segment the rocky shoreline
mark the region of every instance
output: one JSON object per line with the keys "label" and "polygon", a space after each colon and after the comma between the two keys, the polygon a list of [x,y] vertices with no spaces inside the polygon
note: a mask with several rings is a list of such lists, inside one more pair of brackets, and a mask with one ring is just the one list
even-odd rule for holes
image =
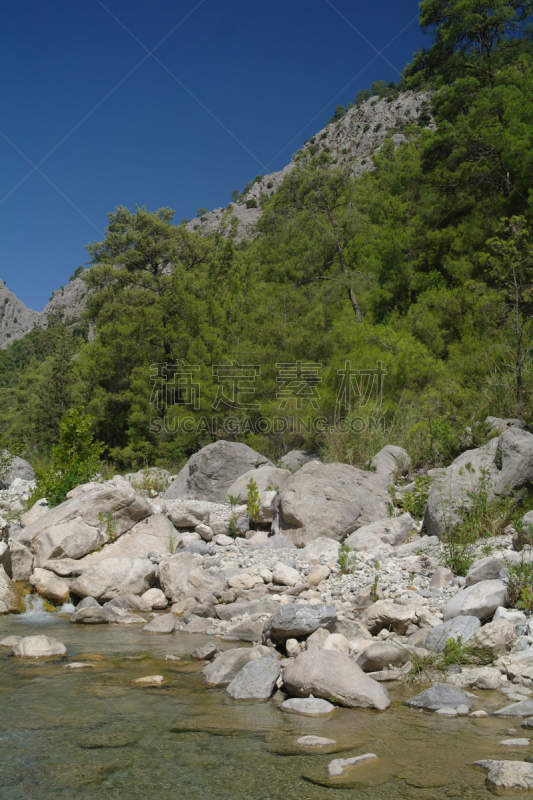
{"label": "rocky shoreline", "polygon": [[[206,688],[223,688],[233,700],[267,700],[280,691],[285,698],[282,711],[309,716],[331,715],[336,705],[386,712],[390,705],[388,688],[403,681],[413,692],[406,705],[444,717],[468,715],[481,720],[488,712],[471,704],[481,690],[500,691],[503,706],[495,713],[519,720],[526,730],[533,726],[533,618],[519,609],[508,608],[508,573],[511,565],[528,564],[532,553],[524,537],[531,520],[525,514],[522,532],[510,527],[500,536],[478,541],[470,553],[472,563],[465,577],[458,576],[446,567],[446,547],[433,494],[442,493],[442,479],[453,487],[458,465],[436,471],[426,511],[436,534],[423,536],[422,523],[385,501],[408,490],[408,454],[396,447],[383,448],[367,472],[341,464],[322,464],[310,455],[294,452],[278,467],[245,445],[219,441],[198,452],[175,479],[160,474],[152,487],[149,472],[78,486],[60,506],[50,510],[43,500],[24,512],[24,504],[34,484],[30,478],[11,475],[10,485],[0,492],[2,519],[0,598],[2,613],[21,613],[28,588],[56,607],[75,601],[72,624],[139,625],[145,635],[206,634],[210,642],[190,655],[204,664],[200,676]],[[494,492],[511,476],[514,490],[529,483],[533,466],[533,435],[503,420],[501,433],[486,446],[467,453],[473,471],[492,469]],[[533,788],[533,763],[488,760],[475,763],[486,772],[489,787],[523,789]],[[66,658],[66,647],[52,637],[4,637],[0,646],[17,658]],[[338,778],[363,763],[360,756],[331,761],[327,775]],[[475,655],[470,661],[443,663],[439,660],[452,641]],[[258,500],[252,520],[245,501],[252,477]],[[142,678],[149,685],[161,685],[162,675]],[[230,649],[221,649],[221,642],[239,643]],[[523,736],[510,740],[518,748]]]}

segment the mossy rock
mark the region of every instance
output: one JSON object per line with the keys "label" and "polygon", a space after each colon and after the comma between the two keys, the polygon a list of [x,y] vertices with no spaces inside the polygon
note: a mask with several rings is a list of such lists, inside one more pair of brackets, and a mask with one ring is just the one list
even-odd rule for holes
{"label": "mossy rock", "polygon": [[138,743],[138,738],[133,734],[125,732],[113,731],[107,732],[92,732],[81,738],[78,743],[79,746],[85,749],[114,748],[119,748]]}

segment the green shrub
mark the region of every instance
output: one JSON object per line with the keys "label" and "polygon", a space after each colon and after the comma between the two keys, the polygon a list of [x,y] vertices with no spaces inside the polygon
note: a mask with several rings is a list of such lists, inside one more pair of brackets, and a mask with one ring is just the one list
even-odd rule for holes
{"label": "green shrub", "polygon": [[258,206],[257,202],[255,199],[251,198],[246,201],[246,208],[257,208]]}
{"label": "green shrub", "polygon": [[67,492],[79,485],[93,480],[100,466],[100,456],[104,447],[99,441],[93,441],[92,418],[82,413],[80,409],[72,408],[63,417],[60,424],[59,442],[51,448],[51,464],[46,469],[36,470],[36,487],[32,495],[34,501],[45,496],[50,507],[58,505],[66,499]]}
{"label": "green shrub", "polygon": [[253,478],[252,477],[247,485],[248,492],[247,503],[247,511],[250,521],[255,521],[259,515],[260,507],[260,502],[257,484]]}
{"label": "green shrub", "polygon": [[352,574],[355,568],[356,560],[356,554],[352,552],[346,543],[341,543],[338,555],[338,562],[342,574]]}
{"label": "green shrub", "polygon": [[403,509],[412,515],[415,519],[420,520],[423,518],[431,486],[431,478],[428,476],[417,476],[415,478],[413,491],[405,492],[401,501]]}

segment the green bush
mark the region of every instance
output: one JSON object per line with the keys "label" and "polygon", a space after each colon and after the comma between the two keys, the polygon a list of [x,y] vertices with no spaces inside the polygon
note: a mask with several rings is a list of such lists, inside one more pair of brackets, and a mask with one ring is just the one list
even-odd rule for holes
{"label": "green bush", "polygon": [[255,521],[259,515],[260,507],[260,503],[257,483],[251,477],[249,482],[247,485],[248,492],[247,503],[247,511],[250,521]]}
{"label": "green bush", "polygon": [[415,519],[420,520],[423,518],[431,486],[431,478],[428,476],[416,476],[413,490],[404,494],[401,502],[403,509],[412,515]]}
{"label": "green bush", "polygon": [[257,202],[256,200],[252,198],[253,199],[248,199],[246,202],[246,208],[257,208],[258,206]]}
{"label": "green bush", "polygon": [[92,418],[84,414],[77,408],[69,410],[62,419],[60,426],[59,443],[51,448],[51,462],[48,468],[36,471],[36,487],[33,493],[34,501],[45,496],[50,507],[57,506],[65,500],[68,492],[77,486],[88,482],[94,479],[100,464],[100,456],[104,447],[99,441],[93,441]]}

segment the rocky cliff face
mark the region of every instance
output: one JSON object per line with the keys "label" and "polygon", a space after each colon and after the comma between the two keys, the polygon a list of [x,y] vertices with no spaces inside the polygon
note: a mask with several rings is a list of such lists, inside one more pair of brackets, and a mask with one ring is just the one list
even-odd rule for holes
{"label": "rocky cliff face", "polygon": [[[389,132],[396,148],[406,139],[401,130],[407,125],[417,123],[430,128],[435,127],[428,112],[430,93],[405,92],[394,100],[372,98],[346,112],[340,120],[330,123],[304,144],[301,152],[317,153],[324,150],[330,153],[335,163],[349,167],[352,173],[359,176],[364,172],[373,170],[372,156],[380,150]],[[58,315],[65,320],[79,318],[86,305],[87,289],[82,278],[76,278],[63,288],[54,291],[52,298],[41,313],[28,309],[0,280],[0,348],[4,349],[14,341],[21,338],[38,325],[46,329],[51,315]],[[225,208],[219,208],[189,222],[186,227],[192,231],[200,231],[207,235],[236,220],[238,241],[253,237],[256,223],[261,216],[263,203],[279,186],[285,177],[295,166],[294,158],[284,169],[265,176],[251,187],[243,198]],[[247,201],[253,201],[257,207],[247,207]]]}
{"label": "rocky cliff face", "polygon": [[[434,124],[428,112],[431,92],[406,92],[390,102],[385,98],[381,99],[374,97],[351,109],[337,122],[330,123],[304,144],[300,152],[317,153],[323,150],[330,153],[335,163],[349,167],[352,173],[359,176],[374,169],[372,156],[380,150],[389,132],[396,148],[406,139],[402,131],[405,126],[418,122],[426,127],[433,128]],[[189,222],[186,228],[207,234],[217,231],[222,224],[228,224],[233,217],[237,222],[237,242],[253,236],[255,225],[262,213],[262,203],[272,194],[295,165],[294,159],[281,171],[264,176],[262,180],[254,184],[240,201],[223,208],[219,208]],[[247,208],[246,201],[255,201],[257,207]]]}

